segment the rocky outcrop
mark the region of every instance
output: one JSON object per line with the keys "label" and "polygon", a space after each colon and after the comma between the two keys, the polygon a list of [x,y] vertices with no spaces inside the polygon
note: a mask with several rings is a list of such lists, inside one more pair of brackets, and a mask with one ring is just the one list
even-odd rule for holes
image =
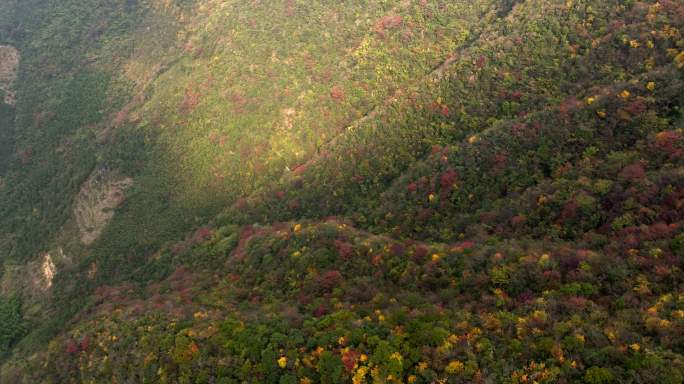
{"label": "rocky outcrop", "polygon": [[53,280],[59,269],[67,265],[71,265],[72,261],[64,252],[63,248],[58,247],[48,252],[42,252],[30,261],[23,263],[6,262],[0,266],[0,296],[9,297],[18,294],[33,305],[40,302],[50,294],[53,283]]}
{"label": "rocky outcrop", "polygon": [[114,215],[114,211],[124,200],[124,191],[133,185],[133,179],[119,176],[103,167],[95,171],[82,186],[74,205],[74,213],[79,228],[81,244],[90,245],[99,237],[106,225]]}
{"label": "rocky outcrop", "polygon": [[13,85],[17,75],[19,65],[20,57],[19,51],[13,47],[8,45],[0,45],[0,95],[4,94],[3,101],[5,104],[14,105],[16,101],[16,96]]}

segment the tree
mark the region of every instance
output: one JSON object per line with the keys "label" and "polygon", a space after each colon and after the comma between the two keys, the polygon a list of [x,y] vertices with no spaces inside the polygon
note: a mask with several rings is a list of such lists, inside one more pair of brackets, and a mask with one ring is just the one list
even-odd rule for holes
{"label": "tree", "polygon": [[0,298],[0,356],[5,355],[16,342],[24,335],[25,331],[24,320],[21,311],[21,301],[15,297],[7,299]]}

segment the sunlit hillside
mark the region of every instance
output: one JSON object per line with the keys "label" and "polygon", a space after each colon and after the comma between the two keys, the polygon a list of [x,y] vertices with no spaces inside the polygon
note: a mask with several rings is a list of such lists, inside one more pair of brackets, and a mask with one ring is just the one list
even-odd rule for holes
{"label": "sunlit hillside", "polygon": [[676,0],[456,0],[269,0],[0,0],[0,383],[684,383],[684,3]]}

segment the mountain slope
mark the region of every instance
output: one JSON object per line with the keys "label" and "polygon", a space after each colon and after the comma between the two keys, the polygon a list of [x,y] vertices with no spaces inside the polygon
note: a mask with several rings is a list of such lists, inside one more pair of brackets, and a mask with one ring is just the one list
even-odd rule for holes
{"label": "mountain slope", "polygon": [[59,2],[37,1],[0,4],[0,40],[21,52],[16,105],[0,105],[0,178],[0,255],[3,259],[0,352],[6,353],[2,382],[356,382],[588,382],[684,382],[683,202],[684,5],[674,1],[645,2],[534,0],[464,4],[444,1],[273,2],[193,1]]}

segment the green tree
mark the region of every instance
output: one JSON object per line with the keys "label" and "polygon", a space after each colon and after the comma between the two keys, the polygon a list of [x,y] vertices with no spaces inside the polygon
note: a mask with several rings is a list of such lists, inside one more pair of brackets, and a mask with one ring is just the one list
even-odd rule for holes
{"label": "green tree", "polygon": [[24,318],[23,320],[21,309],[21,301],[15,297],[4,299],[0,298],[0,356],[5,355],[14,344],[24,335],[25,331]]}

